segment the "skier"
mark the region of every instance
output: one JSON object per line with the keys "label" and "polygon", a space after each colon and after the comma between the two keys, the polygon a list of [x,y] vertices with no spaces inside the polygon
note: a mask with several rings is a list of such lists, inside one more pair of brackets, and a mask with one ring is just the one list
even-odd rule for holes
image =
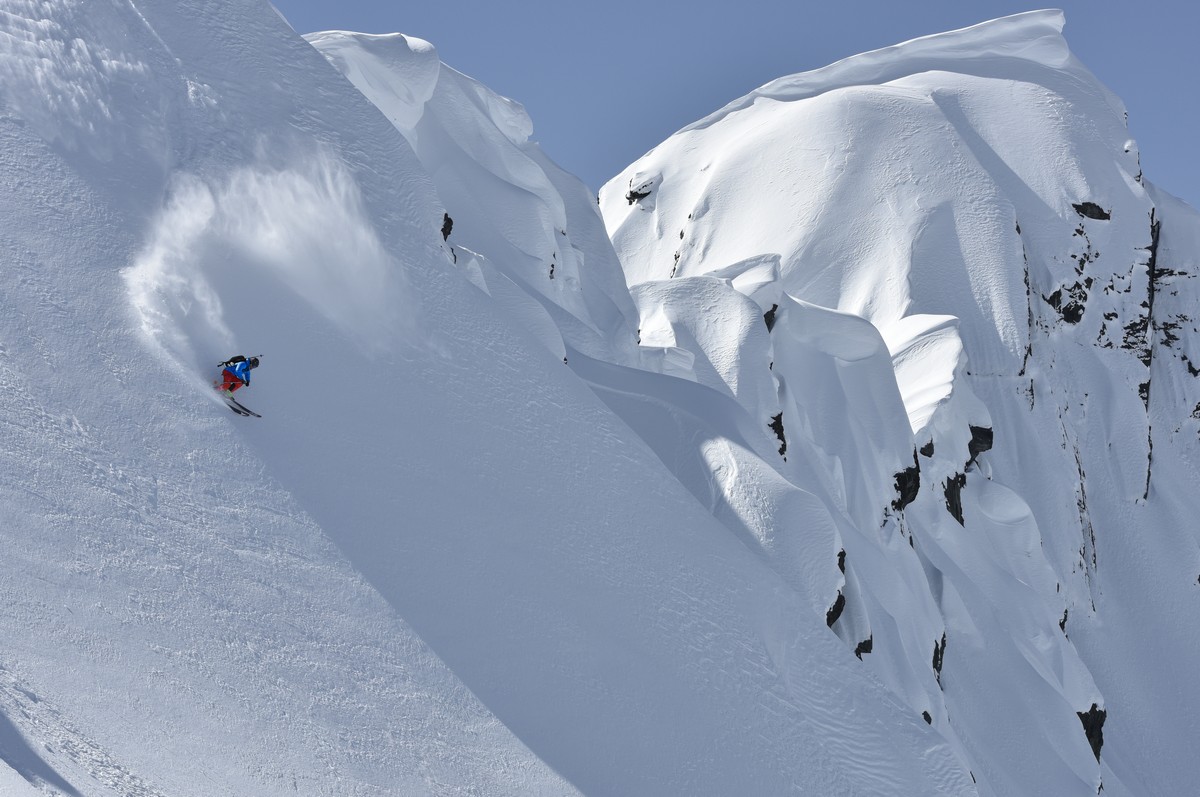
{"label": "skier", "polygon": [[218,365],[223,368],[221,382],[215,383],[218,390],[224,393],[227,397],[232,398],[234,393],[243,386],[250,386],[250,371],[259,366],[259,358],[255,356],[248,358],[241,355],[237,355]]}

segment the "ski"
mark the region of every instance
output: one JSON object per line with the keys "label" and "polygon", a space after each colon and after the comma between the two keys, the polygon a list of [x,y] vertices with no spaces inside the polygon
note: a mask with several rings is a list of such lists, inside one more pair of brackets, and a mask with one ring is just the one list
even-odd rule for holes
{"label": "ski", "polygon": [[245,407],[231,397],[225,396],[225,400],[230,409],[241,416],[261,418],[261,415]]}

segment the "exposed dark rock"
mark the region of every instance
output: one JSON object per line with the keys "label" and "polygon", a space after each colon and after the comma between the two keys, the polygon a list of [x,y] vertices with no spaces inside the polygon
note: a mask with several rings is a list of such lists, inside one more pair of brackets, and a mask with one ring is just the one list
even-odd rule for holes
{"label": "exposed dark rock", "polygon": [[[1144,353],[1141,358],[1143,363],[1150,369],[1153,357],[1154,304],[1157,280],[1157,259],[1161,229],[1161,221],[1156,219],[1156,212],[1152,210],[1150,219],[1151,223],[1151,241],[1148,253],[1148,296],[1146,304],[1146,327],[1147,333],[1143,339]],[[1153,452],[1153,437],[1152,430],[1148,430],[1148,450],[1146,483],[1143,498],[1148,498],[1151,476]],[[1149,411],[1151,385],[1149,379],[1139,385],[1139,392],[1148,413]]]}
{"label": "exposed dark rock", "polygon": [[993,429],[986,427],[982,427],[971,425],[970,429],[972,436],[968,444],[968,449],[970,457],[968,463],[969,464],[975,461],[978,455],[991,449],[993,445]]}
{"label": "exposed dark rock", "polygon": [[965,526],[961,498],[961,491],[966,483],[966,475],[960,472],[944,483],[944,491],[946,506],[950,513],[960,524]]}
{"label": "exposed dark rock", "polygon": [[555,277],[556,257],[552,253],[552,260],[549,267],[549,279],[553,280]]}
{"label": "exposed dark rock", "polygon": [[1078,282],[1071,286],[1065,287],[1068,298],[1064,301],[1064,288],[1059,288],[1049,295],[1042,298],[1059,313],[1065,323],[1076,324],[1082,319],[1085,309],[1087,294],[1082,284]]}
{"label": "exposed dark rock", "polygon": [[942,670],[944,656],[947,640],[946,635],[944,632],[940,642],[935,642],[932,665],[935,672],[935,676],[939,685],[941,685],[940,677]]}
{"label": "exposed dark rock", "polygon": [[1075,211],[1082,217],[1098,220],[1110,220],[1111,214],[1095,203],[1087,201],[1085,202],[1073,204]]}
{"label": "exposed dark rock", "polygon": [[871,652],[873,648],[873,633],[869,638],[858,643],[854,651],[855,655],[861,660],[862,658],[862,654]]}
{"label": "exposed dark rock", "polygon": [[922,446],[920,450],[920,454],[925,457],[930,458],[934,455],[934,442],[931,440],[923,446]]}
{"label": "exposed dark rock", "polygon": [[782,417],[783,411],[772,417],[769,426],[780,441],[779,455],[786,460],[786,454],[787,444],[783,426]]}
{"label": "exposed dark rock", "polygon": [[838,567],[841,573],[845,575],[845,569],[846,553],[844,549],[841,549],[838,554]]}
{"label": "exposed dark rock", "polygon": [[1162,344],[1167,347],[1172,348],[1181,338],[1176,332],[1180,329],[1182,325],[1191,321],[1190,317],[1183,314],[1176,314],[1171,321],[1164,320],[1155,324],[1155,329],[1160,333]]}
{"label": "exposed dark rock", "polygon": [[1068,301],[1067,304],[1062,306],[1061,310],[1058,310],[1062,315],[1063,322],[1070,324],[1078,324],[1084,317],[1084,302],[1078,301]]}
{"label": "exposed dark rock", "polygon": [[1084,728],[1087,739],[1098,762],[1100,758],[1103,741],[1102,728],[1107,715],[1106,710],[1100,708],[1094,702],[1088,712],[1076,712]]}
{"label": "exposed dark rock", "polygon": [[835,602],[827,612],[827,626],[832,627],[840,617],[844,609],[846,600],[844,595],[839,591]]}
{"label": "exposed dark rock", "polygon": [[441,232],[444,240],[447,240],[453,228],[453,220],[446,212],[444,215],[443,224],[441,228]]}
{"label": "exposed dark rock", "polygon": [[[1070,254],[1069,257],[1075,261],[1075,270],[1078,275],[1083,275],[1089,263],[1099,259],[1100,253],[1094,249],[1091,241],[1083,224],[1081,224],[1074,230],[1074,236],[1082,238],[1085,243],[1084,251],[1077,254]],[[1091,280],[1085,280],[1086,287],[1090,289],[1091,285]],[[1073,287],[1078,289],[1079,285]]]}
{"label": "exposed dark rock", "polygon": [[1035,320],[1032,299],[1032,290],[1029,275],[1029,263],[1028,252],[1022,239],[1023,273],[1023,281],[1026,297],[1027,330],[1029,334],[1029,340],[1027,344],[1019,376],[1025,376],[1029,360],[1032,355],[1032,342],[1034,338]]}
{"label": "exposed dark rock", "polygon": [[1152,475],[1153,453],[1154,442],[1153,427],[1148,424],[1147,429],[1147,467],[1146,478],[1143,496],[1143,500],[1148,500]]}
{"label": "exposed dark rock", "polygon": [[773,304],[771,308],[764,315],[764,321],[769,332],[773,330],[776,318],[776,313],[778,309],[778,304]]}
{"label": "exposed dark rock", "polygon": [[649,196],[652,191],[652,186],[648,182],[634,189],[631,182],[630,189],[625,196],[629,206]]}
{"label": "exposed dark rock", "polygon": [[1078,483],[1078,490],[1076,498],[1080,521],[1083,543],[1080,550],[1081,564],[1090,581],[1091,574],[1097,569],[1097,558],[1094,527],[1090,520],[1090,512],[1088,507],[1086,491],[1087,479],[1078,448],[1072,444],[1077,469]]}
{"label": "exposed dark rock", "polygon": [[914,452],[914,465],[895,474],[895,487],[898,496],[892,503],[892,508],[900,512],[917,497],[920,485],[920,470],[915,450]]}
{"label": "exposed dark rock", "polygon": [[1141,362],[1148,367],[1151,360],[1151,348],[1147,333],[1149,321],[1149,316],[1139,316],[1124,326],[1124,332],[1122,344],[1122,348],[1135,352]]}
{"label": "exposed dark rock", "polygon": [[928,723],[926,724],[932,724],[932,718],[928,711],[923,711],[922,714],[923,719]]}
{"label": "exposed dark rock", "polygon": [[1062,617],[1059,622],[1060,630],[1063,632],[1064,636],[1067,636],[1065,629],[1067,622],[1068,618],[1069,610],[1065,609]]}

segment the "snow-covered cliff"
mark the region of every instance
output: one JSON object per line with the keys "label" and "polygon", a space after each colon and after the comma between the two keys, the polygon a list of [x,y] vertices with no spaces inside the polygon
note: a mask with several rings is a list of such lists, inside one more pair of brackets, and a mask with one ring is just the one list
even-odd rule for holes
{"label": "snow-covered cliff", "polygon": [[[681,348],[693,357],[674,374],[704,384],[716,345],[689,332],[698,319],[741,315],[748,295],[765,314],[725,383],[769,382],[741,403],[761,427],[771,423],[787,446],[787,479],[845,515],[845,585],[829,600],[832,627],[893,689],[951,739],[987,794],[1114,792],[1169,793],[1197,780],[1191,748],[1200,695],[1185,663],[1199,660],[1200,639],[1178,613],[1197,602],[1196,462],[1200,449],[1196,266],[1200,251],[1169,241],[1194,241],[1200,214],[1156,190],[1142,175],[1120,103],[1069,53],[1060,12],[1034,12],[899,45],[768,84],[669,138],[605,186],[601,198],[605,219],[656,345]],[[726,301],[697,305],[718,280],[731,286]],[[757,504],[733,489],[729,499],[740,516]],[[756,278],[739,290],[735,275],[754,272]]]}

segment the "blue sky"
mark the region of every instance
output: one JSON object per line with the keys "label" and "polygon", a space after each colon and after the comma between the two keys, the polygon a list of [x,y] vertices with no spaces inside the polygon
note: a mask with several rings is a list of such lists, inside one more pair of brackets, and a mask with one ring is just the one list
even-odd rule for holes
{"label": "blue sky", "polygon": [[[398,31],[432,41],[444,62],[525,105],[534,122],[534,137],[547,154],[594,189],[673,132],[773,78],[815,68],[864,51],[1046,5],[1012,0],[887,0],[844,0],[840,2],[741,0],[737,2],[624,0],[590,4],[558,1],[405,3],[394,0],[274,0],[275,5],[300,33],[336,28],[377,33]],[[1066,37],[1076,55],[1125,102],[1148,179],[1200,208],[1200,110],[1196,99],[1200,65],[1200,3],[1159,0],[1131,2],[1081,0],[1056,4],[1067,14]]]}

